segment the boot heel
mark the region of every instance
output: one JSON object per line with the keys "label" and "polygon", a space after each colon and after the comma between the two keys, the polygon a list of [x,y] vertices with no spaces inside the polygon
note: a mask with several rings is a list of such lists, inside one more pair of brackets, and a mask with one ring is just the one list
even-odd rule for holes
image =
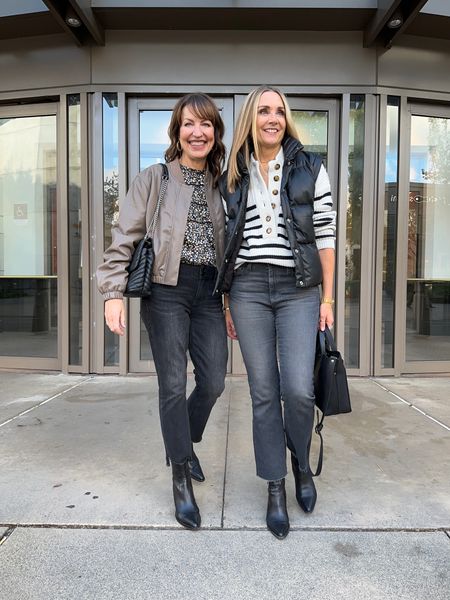
{"label": "boot heel", "polygon": [[198,482],[204,482],[205,478],[200,462],[192,446],[192,458],[189,462],[189,466],[191,478]]}

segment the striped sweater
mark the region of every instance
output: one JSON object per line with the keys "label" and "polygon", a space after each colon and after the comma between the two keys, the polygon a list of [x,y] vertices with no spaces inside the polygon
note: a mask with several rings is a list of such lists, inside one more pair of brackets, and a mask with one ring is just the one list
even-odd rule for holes
{"label": "striped sweater", "polygon": [[[250,183],[243,239],[236,261],[236,268],[245,262],[260,262],[290,267],[294,267],[294,262],[288,238],[280,201],[281,174],[284,159],[282,147],[275,159],[269,162],[268,178],[269,184],[267,188],[260,173],[258,161],[251,157],[250,174]],[[328,174],[322,164],[315,183],[314,206],[313,220],[316,242],[318,249],[335,247],[336,212],[332,208],[333,204]]]}

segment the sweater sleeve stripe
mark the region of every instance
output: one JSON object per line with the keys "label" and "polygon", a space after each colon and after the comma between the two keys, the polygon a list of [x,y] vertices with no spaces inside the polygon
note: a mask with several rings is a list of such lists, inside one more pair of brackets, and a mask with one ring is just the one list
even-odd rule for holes
{"label": "sweater sleeve stripe", "polygon": [[332,210],[332,202],[330,181],[327,172],[322,164],[316,180],[315,187],[313,220],[316,242],[319,249],[324,248],[335,248],[336,223],[336,211]]}

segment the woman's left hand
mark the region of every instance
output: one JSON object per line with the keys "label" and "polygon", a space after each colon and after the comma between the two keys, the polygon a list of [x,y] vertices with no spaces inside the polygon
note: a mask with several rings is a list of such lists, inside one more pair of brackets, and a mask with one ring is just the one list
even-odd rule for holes
{"label": "woman's left hand", "polygon": [[227,334],[229,338],[233,340],[238,340],[232,317],[231,316],[230,310],[228,309],[229,310],[225,310],[225,315]]}
{"label": "woman's left hand", "polygon": [[320,307],[319,324],[320,331],[324,331],[326,326],[330,329],[334,323],[334,318],[332,305],[328,303],[321,303]]}

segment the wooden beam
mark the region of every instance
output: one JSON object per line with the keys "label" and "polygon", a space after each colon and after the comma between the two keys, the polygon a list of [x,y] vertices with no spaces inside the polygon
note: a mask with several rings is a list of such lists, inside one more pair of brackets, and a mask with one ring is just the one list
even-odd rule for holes
{"label": "wooden beam", "polygon": [[384,46],[389,49],[393,44],[394,40],[404,33],[413,22],[420,12],[421,8],[427,3],[427,0],[413,0],[407,1],[403,0],[401,9],[403,18],[403,23],[399,29],[387,29],[387,35],[384,41]]}
{"label": "wooden beam", "polygon": [[[77,45],[81,46],[87,44],[104,45],[104,30],[98,22],[90,6],[90,0],[56,0],[43,0],[56,22],[73,38]],[[78,17],[81,23],[81,27],[72,27],[67,24],[66,19],[66,14],[68,9],[72,9]]]}
{"label": "wooden beam", "polygon": [[65,15],[68,4],[68,2],[63,0],[43,0],[44,4],[46,5],[55,21],[59,24],[66,33],[68,33],[78,46],[82,46],[83,42],[80,35],[80,32],[73,28],[68,25],[65,20]]}
{"label": "wooden beam", "polygon": [[97,45],[105,46],[105,36],[103,28],[96,18],[92,10],[90,0],[71,0],[71,4],[78,15],[89,32],[92,38]]}
{"label": "wooden beam", "polygon": [[[394,40],[406,30],[419,13],[422,7],[426,4],[427,0],[378,0],[378,7],[376,13],[369,23],[364,32],[364,46],[369,47],[375,45],[382,45],[387,48],[391,47]],[[399,28],[393,29],[388,27],[389,20],[394,16],[397,11],[402,17],[402,24]]]}
{"label": "wooden beam", "polygon": [[376,43],[380,34],[387,25],[387,22],[398,8],[402,0],[378,0],[378,7],[376,12],[364,31],[364,47],[370,47]]}

